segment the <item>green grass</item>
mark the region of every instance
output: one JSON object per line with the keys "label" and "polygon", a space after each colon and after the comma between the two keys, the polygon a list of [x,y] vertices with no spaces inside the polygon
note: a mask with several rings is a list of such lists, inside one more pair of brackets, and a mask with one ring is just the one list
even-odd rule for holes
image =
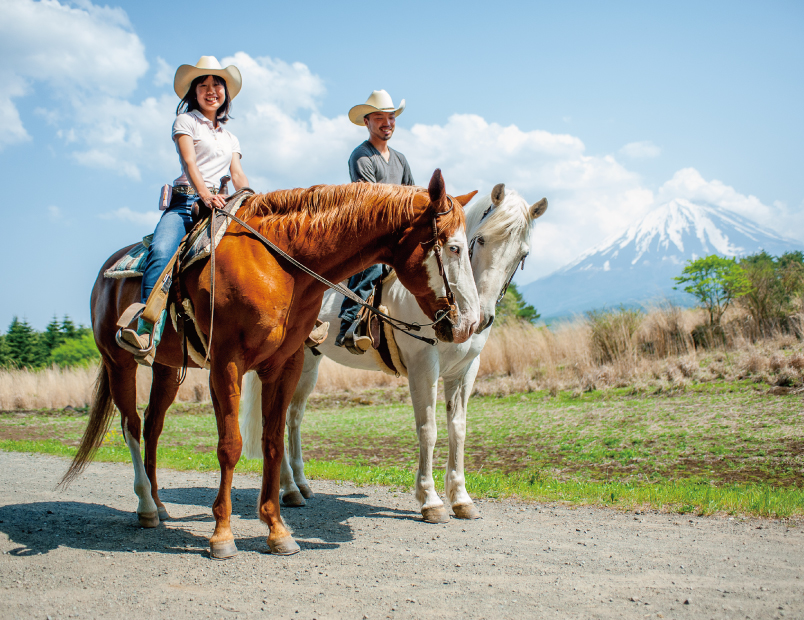
{"label": "green grass", "polygon": [[[721,383],[697,385],[675,394],[633,394],[628,388],[577,395],[562,393],[555,397],[541,392],[471,399],[466,447],[467,488],[475,498],[507,497],[631,508],[641,506],[684,513],[709,514],[716,512],[784,517],[804,514],[804,421],[800,396],[772,396],[750,384]],[[334,405],[329,401],[322,407],[308,409],[302,431],[308,477],[412,488],[419,457],[411,405]],[[174,469],[217,470],[215,421],[209,405],[180,405],[169,412],[159,448],[159,465]],[[86,416],[0,413],[0,449],[41,452],[71,457],[86,423]],[[128,462],[130,457],[118,431],[112,431],[98,454],[97,460]],[[445,415],[440,403],[437,443],[434,456],[436,484],[440,486],[447,454]],[[241,459],[237,471],[260,473],[261,462]]]}

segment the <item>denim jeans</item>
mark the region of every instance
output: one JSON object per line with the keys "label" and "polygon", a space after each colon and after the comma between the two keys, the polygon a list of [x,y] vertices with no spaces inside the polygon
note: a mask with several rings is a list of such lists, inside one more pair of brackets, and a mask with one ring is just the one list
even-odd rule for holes
{"label": "denim jeans", "polygon": [[[384,264],[377,264],[371,266],[365,270],[356,274],[349,278],[347,287],[362,299],[365,300],[370,296],[375,286],[384,276]],[[339,315],[342,320],[341,332],[345,334],[348,327],[356,318],[360,308],[360,305],[348,298],[344,298]]]}
{"label": "denim jeans", "polygon": [[191,212],[192,206],[199,198],[195,196],[187,196],[175,193],[168,208],[163,214],[154,232],[153,239],[149,247],[143,274],[141,291],[142,303],[146,302],[160,275],[176,251],[182,239],[193,227]]}

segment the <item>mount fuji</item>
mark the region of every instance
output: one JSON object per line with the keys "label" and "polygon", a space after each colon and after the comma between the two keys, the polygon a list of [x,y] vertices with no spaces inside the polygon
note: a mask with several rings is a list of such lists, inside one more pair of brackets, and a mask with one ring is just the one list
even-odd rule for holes
{"label": "mount fuji", "polygon": [[611,238],[585,252],[569,264],[548,275],[520,288],[524,298],[547,319],[570,315],[597,308],[619,306],[638,306],[657,301],[669,300],[680,305],[692,305],[695,301],[689,294],[673,290],[673,278],[680,275],[687,261],[713,254],[729,257],[750,255],[763,250],[775,257],[789,251],[804,250],[804,244],[784,237],[729,210],[710,204],[697,203],[684,199],[675,199],[658,207],[617,237]]}

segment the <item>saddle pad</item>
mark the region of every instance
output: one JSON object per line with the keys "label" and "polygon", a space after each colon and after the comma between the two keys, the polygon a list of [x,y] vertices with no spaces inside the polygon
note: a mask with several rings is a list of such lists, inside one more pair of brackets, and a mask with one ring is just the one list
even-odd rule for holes
{"label": "saddle pad", "polygon": [[[190,235],[196,235],[194,240],[192,236],[190,245],[181,258],[181,266],[182,272],[196,262],[210,256],[210,244],[212,228],[207,224],[199,231],[195,230]],[[223,211],[236,215],[245,200],[255,193],[249,188],[242,188],[227,201]],[[215,246],[216,248],[233,220],[222,213],[216,211],[213,216],[215,218],[213,224],[215,231]]]}
{"label": "saddle pad", "polygon": [[[143,242],[135,245],[111,267],[104,272],[104,277],[115,279],[119,279],[142,276],[147,254],[147,247],[150,243],[152,235],[143,238]],[[182,271],[191,264],[209,255],[210,229],[208,223],[199,229],[199,224],[191,231],[190,238],[194,239],[183,257]],[[231,197],[224,208],[228,213],[236,214],[245,199],[255,193],[249,188],[243,188]],[[216,247],[228,227],[231,219],[216,211]]]}
{"label": "saddle pad", "polygon": [[143,243],[139,243],[134,246],[111,267],[104,272],[104,278],[120,279],[132,277],[141,277],[147,255],[147,248]]}

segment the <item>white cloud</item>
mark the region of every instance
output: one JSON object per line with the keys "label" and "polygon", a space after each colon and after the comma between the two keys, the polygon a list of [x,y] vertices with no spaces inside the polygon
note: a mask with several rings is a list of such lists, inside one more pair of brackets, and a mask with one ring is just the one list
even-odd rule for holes
{"label": "white cloud", "polygon": [[756,196],[744,194],[718,180],[706,181],[695,168],[685,168],[676,172],[673,177],[660,187],[657,197],[659,205],[674,198],[684,198],[694,201],[709,203],[728,209],[757,222],[785,236],[804,241],[804,213],[801,208],[793,210],[784,203],[776,201],[771,205],[766,205]]}
{"label": "white cloud", "polygon": [[661,153],[661,148],[649,141],[640,141],[638,142],[632,142],[625,145],[620,149],[620,153],[630,158],[634,159],[657,158]]}
{"label": "white cloud", "polygon": [[154,228],[158,222],[161,216],[161,212],[157,210],[147,211],[146,212],[134,211],[127,207],[123,207],[114,211],[103,213],[98,216],[102,219],[109,220],[114,219]]}
{"label": "white cloud", "polygon": [[0,129],[0,148],[29,138],[13,100],[23,96],[39,83],[45,84],[52,96],[76,107],[100,93],[109,96],[123,97],[130,94],[148,67],[141,41],[133,32],[125,12],[120,8],[98,7],[85,0],[77,6],[62,4],[56,0],[1,0],[0,55],[4,61],[0,79],[4,85],[4,93],[0,100],[0,115],[3,119]]}
{"label": "white cloud", "polygon": [[47,207],[48,213],[51,221],[56,222],[62,220],[62,211],[57,205],[51,205]]}
{"label": "white cloud", "polygon": [[153,83],[157,86],[172,85],[175,71],[163,58],[157,56],[156,60],[157,68],[154,78]]}
{"label": "white cloud", "polygon": [[0,70],[0,79],[4,84],[3,93],[0,97],[0,150],[7,146],[28,141],[31,139],[23,124],[18,111],[12,99],[23,95],[26,91],[24,83],[18,76],[8,75]]}

